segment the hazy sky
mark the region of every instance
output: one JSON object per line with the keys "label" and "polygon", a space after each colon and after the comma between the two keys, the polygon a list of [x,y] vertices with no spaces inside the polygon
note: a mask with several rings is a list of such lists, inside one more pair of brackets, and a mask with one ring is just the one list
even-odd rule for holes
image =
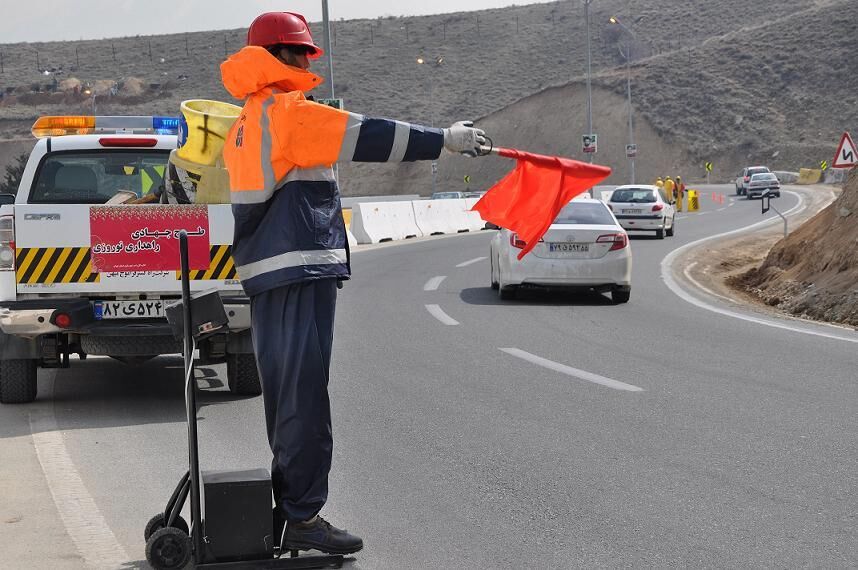
{"label": "hazy sky", "polygon": [[[0,43],[55,41],[188,32],[246,27],[260,12],[280,10],[296,11],[304,14],[311,21],[321,21],[321,0],[294,0],[288,1],[258,0],[0,0]],[[535,3],[540,0],[469,0],[465,3],[460,0],[438,0],[416,2],[408,0],[329,0],[330,19],[372,18],[389,15],[420,15],[491,8]]]}

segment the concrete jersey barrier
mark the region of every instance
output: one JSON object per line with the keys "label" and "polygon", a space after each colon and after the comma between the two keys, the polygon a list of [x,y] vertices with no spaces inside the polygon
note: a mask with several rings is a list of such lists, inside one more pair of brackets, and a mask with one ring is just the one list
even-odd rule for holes
{"label": "concrete jersey barrier", "polygon": [[798,177],[797,184],[814,184],[819,183],[822,177],[822,171],[819,169],[813,169],[801,168]]}
{"label": "concrete jersey barrier", "polygon": [[473,217],[466,210],[466,199],[445,199],[443,200],[434,200],[412,201],[414,217],[418,227],[424,235],[446,234],[470,231],[471,226],[474,225]]}
{"label": "concrete jersey barrier", "polygon": [[398,240],[426,235],[415,223],[414,210],[411,202],[407,201],[397,202],[379,202],[357,203],[352,206],[351,232],[359,244],[379,243],[383,241]]}

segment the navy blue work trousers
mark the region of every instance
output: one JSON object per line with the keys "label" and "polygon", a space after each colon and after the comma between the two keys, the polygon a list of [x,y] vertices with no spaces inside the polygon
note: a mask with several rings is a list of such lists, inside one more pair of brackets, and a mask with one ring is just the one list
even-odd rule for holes
{"label": "navy blue work trousers", "polygon": [[268,437],[273,456],[271,473],[275,501],[287,521],[298,522],[308,520],[317,514],[326,502],[333,444],[328,386],[337,291],[336,278],[298,283],[269,290],[251,297],[252,335],[262,388]]}

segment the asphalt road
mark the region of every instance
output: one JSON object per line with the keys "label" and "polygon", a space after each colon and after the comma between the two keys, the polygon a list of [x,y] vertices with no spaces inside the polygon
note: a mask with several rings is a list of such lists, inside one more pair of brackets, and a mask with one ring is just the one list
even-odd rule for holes
{"label": "asphalt road", "polygon": [[[777,328],[712,311],[678,297],[662,278],[662,259],[683,244],[761,221],[759,202],[714,203],[707,194],[714,189],[731,195],[731,186],[706,188],[700,213],[679,218],[675,238],[633,237],[632,297],[627,305],[612,306],[607,295],[551,295],[537,292],[503,303],[489,287],[489,232],[425,240],[360,250],[353,255],[354,280],[346,284],[339,298],[331,388],[334,411],[335,456],[326,518],[363,536],[366,546],[349,565],[355,569],[641,567],[844,567],[858,558],[856,531],[856,340],[858,333],[782,320],[793,329]],[[70,371],[40,371],[40,399],[6,417],[3,438],[32,434],[44,472],[28,474],[48,480],[66,530],[87,564],[145,569],[142,533],[146,521],[163,504],[185,467],[186,447],[180,359],[171,356],[134,369],[103,358],[74,363]],[[199,426],[204,470],[268,466],[261,399],[235,399],[225,390],[225,368],[205,367]],[[788,193],[777,203],[783,210],[798,205],[798,195]],[[74,511],[93,514],[91,528],[69,516]],[[689,294],[718,308],[723,302],[691,290]],[[70,469],[79,474],[79,485],[61,476]],[[833,338],[803,334],[800,330],[828,331]]]}

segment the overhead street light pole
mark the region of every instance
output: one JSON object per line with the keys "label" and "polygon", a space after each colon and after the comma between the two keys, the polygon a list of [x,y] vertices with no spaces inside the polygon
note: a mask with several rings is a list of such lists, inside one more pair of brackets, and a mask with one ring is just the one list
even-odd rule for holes
{"label": "overhead street light pole", "polygon": [[[325,51],[327,56],[328,70],[328,81],[330,89],[330,98],[335,100],[334,74],[333,69],[332,46],[329,15],[328,4],[328,0],[322,0],[323,23],[325,30]],[[335,179],[339,182],[338,171],[338,163],[334,163],[333,167]]]}
{"label": "overhead street light pole", "polygon": [[[587,45],[587,78],[586,82],[587,86],[587,123],[588,129],[587,134],[590,135],[593,133],[592,108],[591,79],[591,49],[590,26],[589,7],[593,0],[583,0],[585,7],[586,33]],[[593,163],[593,153],[588,153],[588,162]]]}
{"label": "overhead street light pole", "polygon": [[328,80],[330,88],[330,98],[335,99],[334,77],[333,72],[332,45],[330,27],[328,4],[328,0],[322,0],[323,23],[325,30],[325,49],[327,57],[328,69]]}
{"label": "overhead street light pole", "polygon": [[[436,119],[436,111],[434,103],[434,86],[435,82],[432,77],[427,74],[429,81],[429,90],[431,121],[431,126],[435,127]],[[437,190],[437,176],[438,164],[436,160],[431,161],[432,185],[432,194],[435,194]],[[416,63],[421,66],[430,63],[434,63],[435,67],[440,67],[444,60],[443,56],[439,56],[430,62],[421,56],[416,59]]]}
{"label": "overhead street light pole", "polygon": [[[631,74],[630,67],[632,50],[631,41],[626,44],[626,51],[624,55],[621,49],[620,52],[626,59],[627,76],[627,96],[629,116],[628,115],[629,138],[629,145],[634,145],[633,112],[631,90]],[[612,16],[609,20],[610,23],[618,25],[633,39],[636,40],[636,35],[616,17]],[[635,156],[629,156],[630,164],[630,183],[635,184]]]}

